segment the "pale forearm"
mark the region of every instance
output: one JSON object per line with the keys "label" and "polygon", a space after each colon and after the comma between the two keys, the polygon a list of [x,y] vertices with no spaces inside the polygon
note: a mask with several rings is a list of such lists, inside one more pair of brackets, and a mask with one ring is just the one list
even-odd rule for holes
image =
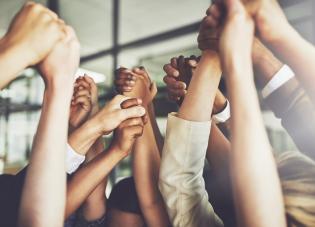
{"label": "pale forearm", "polygon": [[63,222],[63,216],[58,212],[53,212],[56,210],[64,210],[65,206],[65,193],[66,185],[65,162],[65,154],[66,148],[69,111],[71,93],[64,87],[64,92],[60,92],[59,89],[51,87],[45,91],[44,103],[41,116],[32,151],[21,202],[20,223],[23,223],[23,226],[56,226],[56,223],[61,226]]}
{"label": "pale forearm", "polygon": [[[282,194],[279,180],[272,153],[263,124],[259,106],[258,99],[252,77],[251,66],[251,62],[244,62],[242,71],[233,71],[228,72],[229,77],[228,86],[232,110],[232,151],[230,157],[234,196],[236,203],[240,226],[284,226],[285,224]],[[270,219],[261,218],[261,220],[257,220],[257,217],[274,217]],[[245,191],[244,189],[244,184],[249,185]],[[272,187],[267,186],[272,184]]]}
{"label": "pale forearm", "polygon": [[203,51],[202,57],[192,78],[188,91],[182,104],[179,110],[178,115],[180,118],[191,121],[208,121],[211,119],[211,115],[214,101],[219,82],[220,81],[221,71],[219,58],[216,52],[208,51]]}
{"label": "pale forearm", "polygon": [[303,85],[315,105],[315,87],[314,82],[315,68],[313,62],[314,57],[315,59],[315,50],[314,46],[303,38],[295,29],[291,26],[287,28],[287,33],[282,35],[280,39],[269,43],[272,48],[281,59],[281,60],[289,65],[293,70],[297,76],[297,78],[301,83]]}
{"label": "pale forearm", "polygon": [[122,154],[111,149],[99,155],[90,162],[90,163],[78,170],[68,183],[67,194],[67,198],[66,211],[65,216],[67,217],[80,207],[80,206],[99,184],[108,176],[111,171],[125,156],[125,154]]}
{"label": "pale forearm", "polygon": [[283,64],[280,60],[275,57],[272,52],[268,49],[257,39],[255,39],[253,47],[253,51],[252,56],[255,73],[257,74],[256,78],[258,82],[259,82],[261,86],[265,86],[280,69],[282,68]]}

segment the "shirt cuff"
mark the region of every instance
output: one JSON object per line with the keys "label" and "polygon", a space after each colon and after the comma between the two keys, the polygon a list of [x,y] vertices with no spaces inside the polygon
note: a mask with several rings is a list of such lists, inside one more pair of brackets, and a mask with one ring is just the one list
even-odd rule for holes
{"label": "shirt cuff", "polygon": [[226,105],[224,109],[220,112],[212,116],[213,121],[217,124],[221,123],[225,123],[226,121],[230,119],[231,116],[230,111],[230,104],[228,100],[226,100]]}
{"label": "shirt cuff", "polygon": [[66,172],[69,174],[71,174],[76,171],[79,167],[85,160],[85,156],[77,153],[67,142],[67,146],[66,163]]}
{"label": "shirt cuff", "polygon": [[266,98],[272,93],[288,81],[292,78],[294,77],[294,73],[290,68],[289,66],[285,65],[282,66],[282,67],[273,77],[266,85],[262,90],[261,92],[262,96],[264,99]]}

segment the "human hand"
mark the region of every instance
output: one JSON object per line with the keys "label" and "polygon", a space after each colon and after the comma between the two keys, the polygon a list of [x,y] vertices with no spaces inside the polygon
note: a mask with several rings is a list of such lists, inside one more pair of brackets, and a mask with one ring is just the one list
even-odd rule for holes
{"label": "human hand", "polygon": [[148,73],[144,67],[136,67],[132,69],[120,68],[116,72],[116,77],[115,82],[116,90],[120,93],[130,97],[143,99],[142,100],[143,105],[146,106],[153,100],[157,93],[157,88],[155,83],[151,81],[150,77]]}
{"label": "human hand", "polygon": [[92,100],[91,89],[88,83],[86,83],[82,77],[79,77],[76,81],[74,88],[74,92],[72,98],[70,110],[69,127],[70,125],[71,130],[78,128],[81,125],[87,120],[92,110]]}
{"label": "human hand", "polygon": [[[128,119],[146,117],[146,113],[145,108],[141,105],[143,100],[135,98],[129,98],[125,96],[121,95],[117,95],[110,101],[92,118],[95,123],[95,126],[99,128],[100,135],[106,135],[110,133],[120,125],[124,121]],[[127,106],[127,108],[121,108]]]}
{"label": "human hand", "polygon": [[290,30],[290,25],[286,17],[277,0],[242,0],[249,14],[253,17],[260,37],[263,41],[268,42],[276,41],[280,36],[286,34],[286,31]]}
{"label": "human hand", "polygon": [[[182,102],[186,94],[192,77],[194,73],[199,61],[199,57],[193,56],[189,58],[185,58],[181,56],[177,58],[175,57],[171,59],[170,63],[164,65],[164,70],[166,75],[163,79],[166,84],[169,98],[173,101],[176,101],[179,106]],[[226,104],[226,100],[225,96],[221,93],[218,88],[215,99],[213,110],[213,115],[223,110]]]}
{"label": "human hand", "polygon": [[244,6],[240,0],[225,0],[225,4],[227,12],[224,27],[221,34],[220,43],[220,52],[221,62],[225,70],[229,70],[235,67],[242,67],[244,60],[251,59],[252,48],[254,36],[254,23],[252,19],[248,14]]}
{"label": "human hand", "polygon": [[66,26],[64,22],[58,18],[58,16],[53,12],[41,5],[33,2],[27,2],[17,14],[12,21],[6,34],[1,41],[0,51],[2,51],[7,48],[17,53],[17,57],[22,59],[25,63],[25,67],[37,64],[45,58],[49,54],[56,44],[59,41],[65,37],[65,32]]}
{"label": "human hand", "polygon": [[75,85],[75,90],[80,89],[80,87],[84,88],[89,89],[90,94],[90,98],[92,106],[91,112],[90,113],[89,118],[93,117],[99,110],[98,95],[98,90],[97,86],[92,77],[91,77],[86,74],[82,77],[79,77],[76,82]]}
{"label": "human hand", "polygon": [[206,13],[208,15],[204,17],[201,23],[197,40],[198,40],[198,46],[201,51],[208,49],[215,51],[218,51],[219,47],[219,43],[220,35],[222,27],[222,16],[223,16],[222,12],[224,8],[222,2],[217,1],[211,4]]}
{"label": "human hand", "polygon": [[38,66],[38,68],[46,84],[46,88],[50,86],[55,86],[60,87],[67,86],[66,88],[70,88],[68,86],[73,86],[74,79],[74,75],[78,67],[79,63],[80,55],[79,51],[80,49],[80,45],[74,31],[71,27],[67,26],[66,29],[66,37],[62,40],[57,43],[53,49],[49,54]]}
{"label": "human hand", "polygon": [[[121,123],[115,131],[114,134],[114,138],[111,146],[117,151],[122,153],[126,156],[129,154],[136,139],[142,135],[145,122],[144,122],[143,118],[137,117],[139,118],[136,118],[128,119]],[[122,108],[129,108],[135,105],[133,104],[135,103],[124,103],[123,105],[122,103]]]}

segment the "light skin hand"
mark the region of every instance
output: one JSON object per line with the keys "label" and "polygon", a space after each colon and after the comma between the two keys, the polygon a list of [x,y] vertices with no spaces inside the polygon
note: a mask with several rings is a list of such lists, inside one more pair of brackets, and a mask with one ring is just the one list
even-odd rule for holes
{"label": "light skin hand", "polygon": [[3,76],[0,79],[0,88],[2,88],[13,79],[24,69],[29,66],[37,64],[45,58],[50,52],[57,42],[64,38],[66,35],[64,31],[66,26],[62,20],[58,19],[57,15],[41,5],[31,2],[27,2],[15,17],[11,23],[6,35],[0,40],[0,68]]}
{"label": "light skin hand", "polygon": [[[109,174],[112,169],[124,158],[129,154],[136,138],[142,135],[143,127],[143,121],[141,117],[137,117],[135,118],[127,119],[119,125],[115,131],[113,140],[107,152],[102,152],[87,164],[77,171],[68,183],[67,194],[67,204],[65,218],[69,217],[74,211],[78,209],[81,205],[97,187]],[[125,102],[124,101],[123,106],[129,109],[138,106],[138,102],[135,98],[133,101]]]}
{"label": "light skin hand", "polygon": [[[46,89],[50,89],[50,88],[55,86],[62,87],[66,90],[73,86],[74,80],[74,75],[78,67],[79,63],[80,45],[73,29],[67,25],[66,30],[67,35],[65,39],[57,43],[53,51],[37,66],[45,82]],[[65,64],[64,59],[73,59]],[[72,88],[71,88],[69,94],[72,94]]]}
{"label": "light skin hand", "polygon": [[[86,121],[83,125],[72,133],[69,137],[68,141],[71,146],[80,154],[85,155],[88,150],[100,136],[109,134],[116,128],[124,121],[131,118],[135,118],[144,117],[146,112],[144,107],[141,106],[142,101],[138,99],[134,99],[126,97],[127,96],[117,95],[109,102],[94,116],[90,119]],[[130,103],[135,103],[138,105],[133,105],[129,108],[124,109],[121,107],[129,104]]]}

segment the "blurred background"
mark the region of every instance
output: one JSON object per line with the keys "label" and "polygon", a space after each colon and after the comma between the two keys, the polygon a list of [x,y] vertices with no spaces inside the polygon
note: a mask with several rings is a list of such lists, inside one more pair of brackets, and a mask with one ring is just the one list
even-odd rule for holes
{"label": "blurred background", "polygon": [[[207,0],[161,0],[157,1],[153,0],[40,0],[39,2],[50,8],[75,29],[81,43],[81,62],[79,74],[87,71],[98,83],[101,106],[115,94],[113,84],[114,70],[120,66],[131,67],[139,65],[145,66],[153,79],[158,83],[159,91],[155,104],[161,133],[165,133],[166,117],[168,112],[176,110],[176,106],[167,100],[167,96],[162,79],[164,75],[162,68],[164,64],[168,62],[171,57],[181,55],[201,54],[195,45],[200,21],[203,17],[211,1]],[[5,89],[0,92],[0,172],[15,173],[26,165],[31,150],[32,142],[39,118],[44,86],[41,79],[35,70],[27,69]],[[279,0],[292,25],[309,41],[315,42],[315,0]],[[262,105],[264,117],[270,140],[276,152],[296,149],[288,136],[282,128],[280,123],[268,109]],[[0,0],[0,36],[4,35],[12,18],[25,2],[21,0]],[[113,172],[111,178],[112,182],[131,174],[129,163],[131,158],[126,158]],[[110,137],[104,139],[109,144]]]}

